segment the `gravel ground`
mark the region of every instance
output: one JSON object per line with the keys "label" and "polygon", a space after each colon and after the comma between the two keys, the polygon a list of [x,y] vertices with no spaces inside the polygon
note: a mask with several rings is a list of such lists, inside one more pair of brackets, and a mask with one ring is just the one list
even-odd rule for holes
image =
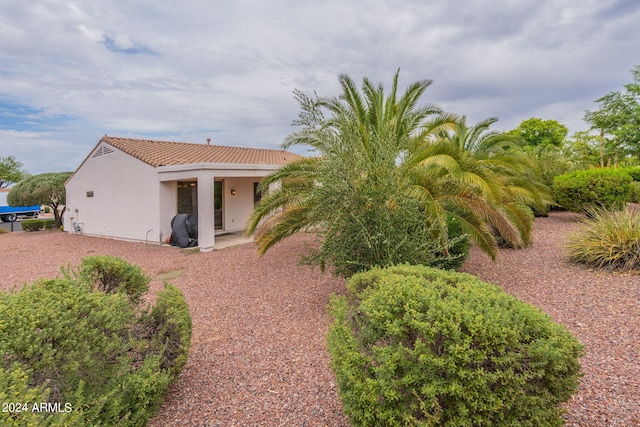
{"label": "gravel ground", "polygon": [[[300,234],[276,246],[265,257],[257,258],[252,244],[209,253],[190,254],[176,248],[153,246],[51,232],[0,234],[0,289],[7,289],[38,278],[57,276],[60,266],[77,265],[84,256],[102,254],[121,256],[142,267],[147,274],[159,278],[150,284],[153,292],[162,287],[162,277],[172,277],[171,281],[183,290],[190,306],[194,326],[191,352],[184,370],[172,386],[160,412],[148,425],[153,426],[347,426],[336,391],[325,346],[326,307],[330,293],[344,291],[344,281],[297,264],[298,255],[305,250],[309,237]],[[640,426],[640,344],[637,339],[640,322],[640,276],[603,274],[568,265],[562,246],[566,234],[577,228],[577,216],[570,213],[552,213],[551,217],[535,219],[533,246],[523,250],[502,250],[495,264],[474,248],[464,270],[503,287],[506,291],[539,307],[557,321],[567,326],[586,347],[586,356],[581,360],[584,373],[578,392],[567,405],[567,426]]]}
{"label": "gravel ground", "polygon": [[567,426],[640,426],[640,343],[638,335],[640,328],[640,275],[614,275],[569,265],[562,246],[568,234],[579,228],[578,215],[568,212],[553,213],[547,218],[535,218],[533,244],[528,248],[521,250],[502,250],[498,262],[494,263],[476,249],[464,266],[465,271],[477,275],[486,281],[499,284],[505,291],[540,308],[558,322],[565,325],[584,345],[586,354],[581,360],[584,376],[581,381],[578,392],[567,405]]}

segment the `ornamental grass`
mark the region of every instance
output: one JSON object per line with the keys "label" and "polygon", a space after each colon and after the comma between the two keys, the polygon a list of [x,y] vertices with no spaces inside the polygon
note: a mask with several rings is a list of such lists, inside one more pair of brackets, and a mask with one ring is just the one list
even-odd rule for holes
{"label": "ornamental grass", "polygon": [[620,271],[640,271],[640,208],[634,207],[619,211],[609,211],[599,208],[589,208],[583,227],[578,231],[569,237],[567,245],[571,261],[600,269]]}

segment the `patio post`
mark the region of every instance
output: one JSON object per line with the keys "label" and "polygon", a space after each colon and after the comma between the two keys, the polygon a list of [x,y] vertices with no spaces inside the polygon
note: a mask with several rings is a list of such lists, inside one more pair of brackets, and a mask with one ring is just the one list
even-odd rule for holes
{"label": "patio post", "polygon": [[201,252],[207,252],[212,251],[215,243],[215,227],[214,204],[214,173],[209,170],[202,170],[198,172],[197,196],[198,194],[198,245]]}

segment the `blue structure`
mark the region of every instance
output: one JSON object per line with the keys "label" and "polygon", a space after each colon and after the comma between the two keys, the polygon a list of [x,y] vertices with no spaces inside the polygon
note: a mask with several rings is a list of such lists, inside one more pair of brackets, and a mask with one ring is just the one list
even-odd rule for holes
{"label": "blue structure", "polygon": [[3,222],[14,222],[20,216],[25,216],[37,218],[40,213],[40,205],[26,206],[13,207],[7,205],[5,193],[0,193],[0,220]]}

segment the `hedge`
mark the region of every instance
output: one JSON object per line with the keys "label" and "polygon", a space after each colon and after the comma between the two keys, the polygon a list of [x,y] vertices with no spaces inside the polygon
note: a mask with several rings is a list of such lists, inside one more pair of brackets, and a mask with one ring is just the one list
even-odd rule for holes
{"label": "hedge", "polygon": [[22,220],[21,225],[23,231],[32,231],[47,230],[51,230],[55,228],[55,220],[53,219],[42,220],[36,219],[30,220]]}
{"label": "hedge", "polygon": [[558,176],[554,178],[553,190],[559,204],[566,209],[577,212],[585,212],[592,207],[598,207],[610,210],[619,210],[625,207],[631,196],[631,186],[632,179],[627,173],[620,169],[606,168],[593,169],[576,171],[568,174]]}

